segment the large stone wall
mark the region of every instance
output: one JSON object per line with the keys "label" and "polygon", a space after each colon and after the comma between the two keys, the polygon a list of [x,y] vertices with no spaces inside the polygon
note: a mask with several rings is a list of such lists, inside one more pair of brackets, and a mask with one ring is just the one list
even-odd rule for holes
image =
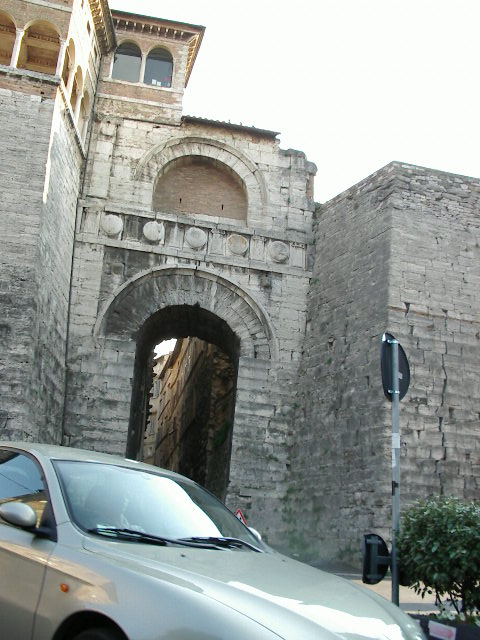
{"label": "large stone wall", "polygon": [[[65,390],[68,317],[76,209],[85,154],[84,141],[92,102],[82,100],[82,91],[93,97],[99,60],[98,42],[91,32],[94,20],[88,3],[57,2],[43,4],[26,0],[5,0],[2,7],[15,29],[15,38],[4,40],[10,47],[0,68],[0,125],[4,138],[1,151],[2,171],[0,176],[2,195],[0,225],[3,312],[0,381],[2,388],[0,411],[0,436],[61,442]],[[41,24],[35,36],[37,54],[28,54],[30,28],[35,31],[40,20]],[[69,99],[75,86],[77,105]],[[65,65],[67,42],[70,54]]]}
{"label": "large stone wall", "polygon": [[32,387],[36,392],[32,398],[36,412],[42,416],[38,436],[41,441],[61,441],[65,387],[65,375],[71,271],[77,201],[84,158],[84,152],[62,95],[58,93],[51,125],[50,144],[47,160],[39,236],[37,311],[38,319],[35,329],[35,356],[31,373],[33,378]]}
{"label": "large stone wall", "polygon": [[393,162],[366,180],[317,209],[315,265],[309,299],[307,327],[295,417],[295,441],[292,459],[293,479],[284,514],[291,526],[290,546],[329,558],[336,556],[359,561],[362,534],[372,530],[391,538],[391,405],[384,399],[380,373],[380,345],[382,333],[390,330],[403,345],[411,365],[411,388],[401,404],[401,504],[432,494],[449,494],[478,499],[480,495],[478,476],[480,460],[479,399],[479,305],[475,290],[478,284],[479,181]]}
{"label": "large stone wall", "polygon": [[388,327],[388,274],[391,246],[391,216],[389,201],[393,188],[393,174],[387,169],[318,208],[315,229],[315,260],[308,300],[308,317],[295,412],[291,486],[284,515],[291,528],[290,547],[304,553],[306,549],[326,557],[347,553],[358,545],[358,530],[373,527],[384,530],[388,525],[389,496],[391,491],[388,428],[388,413],[382,402],[381,381],[379,377],[379,336]]}
{"label": "large stone wall", "polygon": [[394,233],[391,240],[392,252],[389,286],[389,326],[404,347],[410,359],[412,374],[411,390],[401,405],[402,450],[401,465],[404,501],[431,493],[453,495],[469,499],[480,499],[480,377],[479,373],[480,353],[480,180],[406,165],[395,165],[396,190],[391,202]]}
{"label": "large stone wall", "polygon": [[[48,153],[51,121],[54,105],[54,97],[44,99],[38,95],[1,88],[0,93],[0,128],[9,143],[0,145],[0,153],[2,189],[0,224],[1,299],[2,315],[0,333],[1,337],[0,402],[0,433],[3,438],[30,438],[38,435],[38,426],[34,416],[35,409],[30,384],[30,374],[34,357],[35,343],[34,338],[37,319],[38,258],[39,254],[38,240],[42,206],[42,196],[45,177],[45,159]],[[31,132],[31,138],[27,138],[17,126],[20,119]]]}
{"label": "large stone wall", "polygon": [[[57,92],[58,81],[43,75],[19,70],[10,72],[2,78],[0,127],[10,141],[8,145],[2,145],[2,166],[9,171],[3,175],[1,229],[2,293],[6,310],[2,323],[3,344],[2,355],[2,437],[60,441],[65,384],[65,356],[68,306],[75,212],[82,158],[70,123],[65,115],[63,100]],[[8,87],[14,77],[17,81],[15,93]],[[18,128],[19,117],[24,125]]]}

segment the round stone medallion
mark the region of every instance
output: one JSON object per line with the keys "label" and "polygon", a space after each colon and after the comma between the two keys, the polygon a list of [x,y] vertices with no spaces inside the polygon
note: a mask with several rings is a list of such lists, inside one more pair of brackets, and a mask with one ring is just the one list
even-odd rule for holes
{"label": "round stone medallion", "polygon": [[288,245],[281,241],[274,241],[270,243],[269,252],[271,259],[275,262],[279,263],[283,263],[287,261],[289,257],[289,249]]}
{"label": "round stone medallion", "polygon": [[196,250],[200,249],[204,247],[207,241],[207,234],[203,230],[196,227],[191,227],[186,231],[185,236],[185,241],[191,248]]}
{"label": "round stone medallion", "polygon": [[105,234],[110,237],[116,237],[122,232],[123,228],[123,221],[119,216],[111,214],[107,214],[102,217],[101,223],[101,227]]}
{"label": "round stone medallion", "polygon": [[248,240],[244,237],[237,234],[233,234],[228,237],[227,241],[227,245],[230,252],[235,255],[244,255],[248,248]]}
{"label": "round stone medallion", "polygon": [[163,223],[159,223],[156,221],[149,221],[144,225],[143,230],[144,235],[147,240],[153,243],[164,243],[165,233],[165,228]]}

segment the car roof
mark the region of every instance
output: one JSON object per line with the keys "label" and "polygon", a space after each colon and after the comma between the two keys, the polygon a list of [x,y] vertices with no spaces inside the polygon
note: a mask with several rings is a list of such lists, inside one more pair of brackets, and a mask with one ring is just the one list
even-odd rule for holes
{"label": "car roof", "polygon": [[8,448],[23,451],[34,455],[39,458],[54,460],[69,460],[74,461],[93,462],[118,465],[138,469],[142,469],[150,472],[155,471],[164,475],[177,478],[184,477],[171,471],[158,467],[119,456],[95,451],[72,447],[51,444],[14,441],[0,441],[0,448]]}

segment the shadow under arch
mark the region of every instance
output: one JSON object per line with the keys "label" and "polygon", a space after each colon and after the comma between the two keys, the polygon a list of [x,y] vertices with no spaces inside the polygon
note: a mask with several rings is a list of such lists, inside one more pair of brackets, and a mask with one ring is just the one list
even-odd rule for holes
{"label": "shadow under arch", "polygon": [[[233,366],[235,383],[238,369],[239,339],[225,321],[197,305],[170,306],[162,309],[149,318],[141,328],[137,335],[131,406],[126,453],[129,458],[137,458],[141,448],[144,431],[148,416],[148,399],[153,380],[153,349],[157,343],[170,338],[190,338],[194,337],[219,347],[229,358]],[[234,404],[231,417],[233,422]]]}

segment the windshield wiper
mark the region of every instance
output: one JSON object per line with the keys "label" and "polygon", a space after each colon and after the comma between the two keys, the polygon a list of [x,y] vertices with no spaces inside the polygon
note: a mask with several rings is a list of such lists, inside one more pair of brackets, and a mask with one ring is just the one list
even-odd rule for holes
{"label": "windshield wiper", "polygon": [[212,544],[217,547],[232,548],[238,548],[245,547],[255,552],[263,552],[261,549],[241,539],[232,537],[216,537],[212,536],[206,537],[195,536],[188,538],[183,538],[180,540],[190,543],[194,543],[195,545],[206,544]]}
{"label": "windshield wiper", "polygon": [[[128,528],[119,528],[111,526],[103,526],[101,525],[94,528],[88,529],[88,533],[93,533],[113,538],[132,541],[149,544],[164,546],[171,544],[192,547],[199,547],[195,541],[186,539],[177,539],[154,535]],[[217,546],[212,542],[205,541],[202,547],[208,549],[213,549]]]}

